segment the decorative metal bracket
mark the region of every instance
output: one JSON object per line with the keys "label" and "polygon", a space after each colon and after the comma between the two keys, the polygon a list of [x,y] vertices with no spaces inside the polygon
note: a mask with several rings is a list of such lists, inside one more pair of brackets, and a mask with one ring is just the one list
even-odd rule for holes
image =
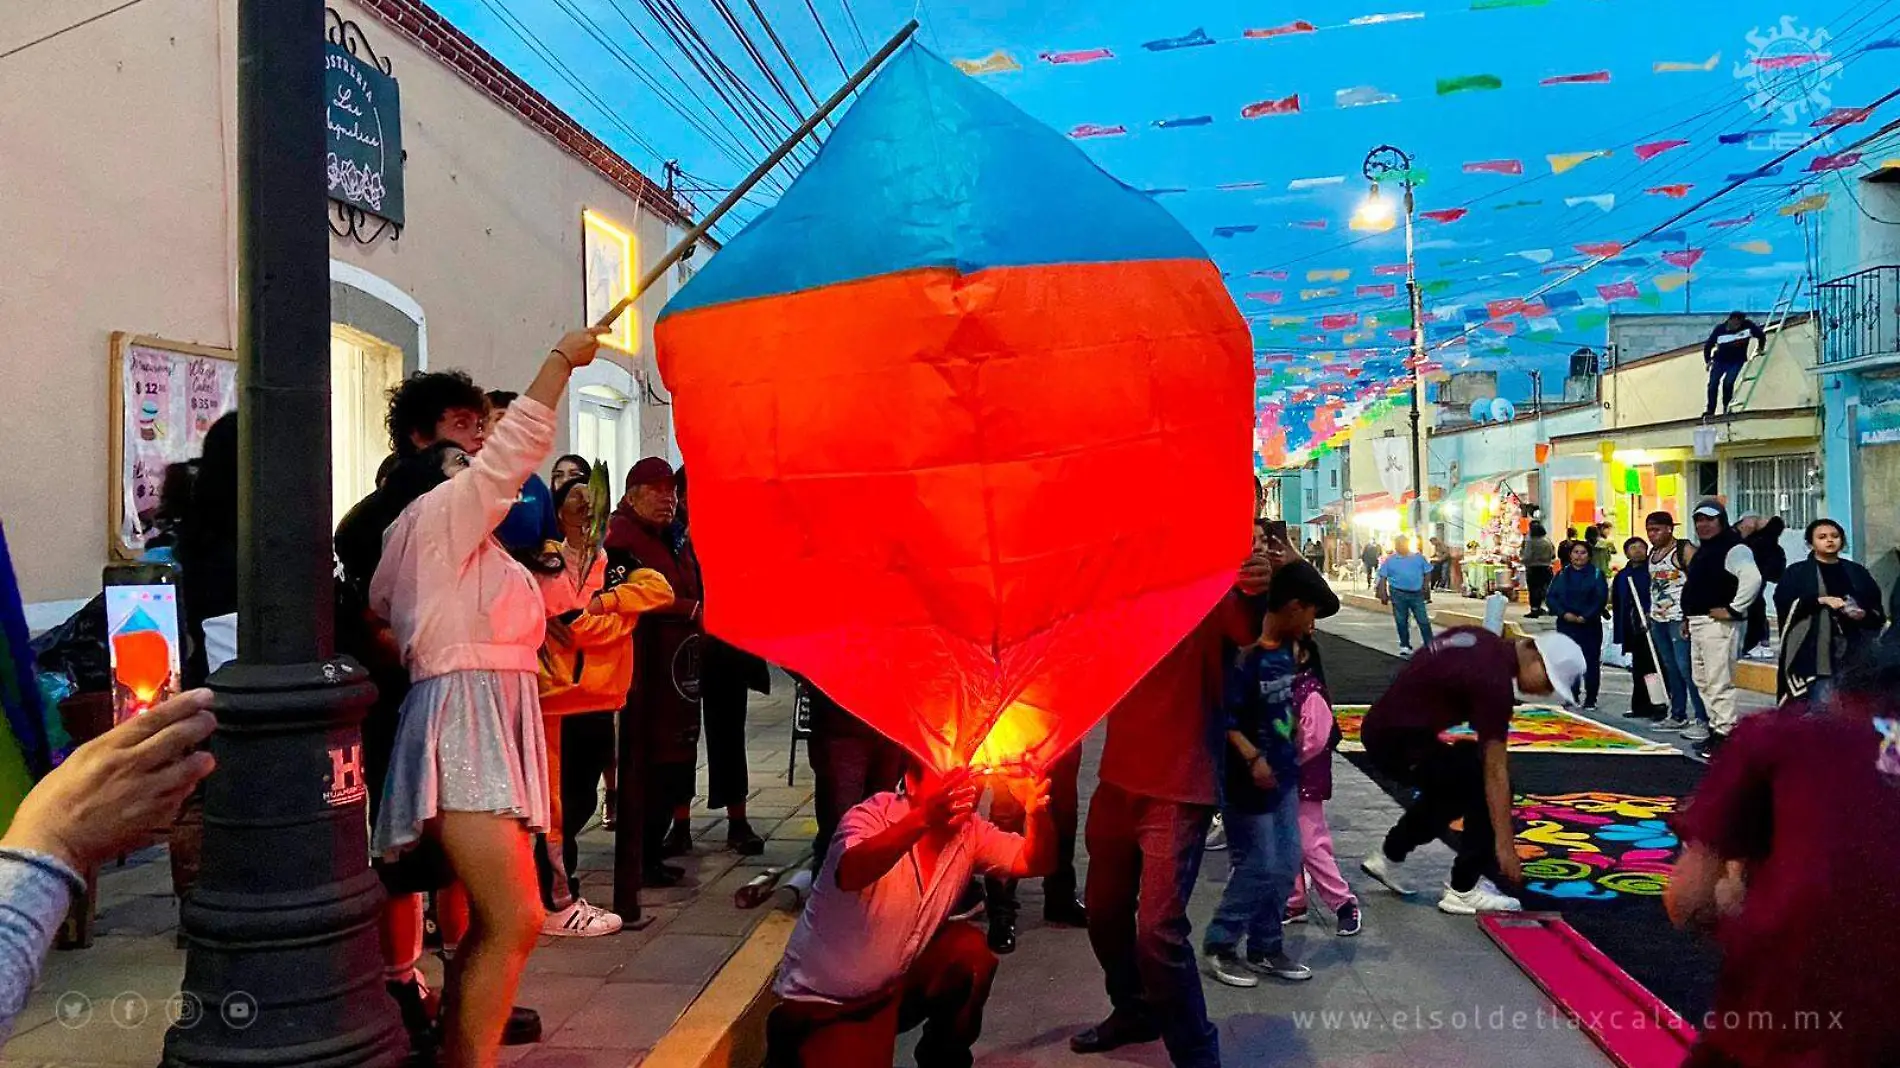
{"label": "decorative metal bracket", "polygon": [[[368,214],[356,206],[331,200],[328,221],[331,230],[338,238],[350,238],[363,245],[373,244],[387,231],[392,242],[399,241],[403,227],[386,219]],[[326,37],[329,42],[343,49],[358,60],[366,60],[386,75],[393,76],[392,60],[378,54],[359,24],[342,16],[338,9],[326,7]]]}
{"label": "decorative metal bracket", "polygon": [[379,240],[385,231],[389,232],[392,243],[400,240],[403,227],[387,219],[371,215],[353,205],[331,199],[328,220],[330,229],[338,238],[350,238],[363,245],[369,245]]}
{"label": "decorative metal bracket", "polygon": [[386,75],[393,75],[393,65],[390,60],[377,54],[363,30],[354,20],[346,19],[334,8],[326,8],[327,21],[326,36],[331,43],[343,48],[358,59],[366,59]]}

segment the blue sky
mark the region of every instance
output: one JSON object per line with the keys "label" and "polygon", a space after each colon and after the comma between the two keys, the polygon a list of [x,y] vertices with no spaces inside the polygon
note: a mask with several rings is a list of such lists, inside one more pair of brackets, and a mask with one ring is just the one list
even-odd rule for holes
{"label": "blue sky", "polygon": [[[1833,110],[1865,107],[1900,84],[1900,6],[1873,0],[1371,0],[1010,3],[1006,1],[756,0],[820,99],[905,19],[922,18],[921,43],[953,61],[1007,57],[981,81],[1057,130],[1087,135],[1075,142],[1117,178],[1156,195],[1209,249],[1256,328],[1264,404],[1295,408],[1321,385],[1368,398],[1403,371],[1405,310],[1400,235],[1349,231],[1351,211],[1367,190],[1360,163],[1374,145],[1396,144],[1417,158],[1421,213],[1417,239],[1434,359],[1449,368],[1498,369],[1509,394],[1524,396],[1532,368],[1559,379],[1570,350],[1602,343],[1604,313],[1767,308],[1802,276],[1808,259],[1800,222],[1779,209],[1817,193],[1840,197],[1852,177],[1900,154],[1893,136],[1861,149],[1861,161],[1822,160],[1900,116],[1900,99],[1862,116]],[[669,158],[710,189],[730,186],[776,139],[747,131],[661,29],[659,0],[436,0],[443,14],[656,178]],[[710,0],[672,0],[721,57],[784,115],[787,111]],[[1633,239],[1812,136],[1829,113],[1840,125],[1823,141],[1638,245]],[[744,0],[727,3],[802,107],[810,106]],[[1506,303],[1556,283],[1553,295],[1525,310]],[[766,186],[744,208],[754,213],[777,195]]]}

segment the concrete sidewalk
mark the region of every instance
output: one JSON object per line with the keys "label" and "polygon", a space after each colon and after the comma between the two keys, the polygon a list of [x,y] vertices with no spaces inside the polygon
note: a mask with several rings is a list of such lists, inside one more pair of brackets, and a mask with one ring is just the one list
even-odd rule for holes
{"label": "concrete sidewalk", "polygon": [[[653,921],[644,930],[591,939],[543,939],[529,963],[517,1003],[539,1010],[545,1031],[541,1043],[503,1050],[502,1063],[569,1068],[628,1068],[639,1063],[769,912],[736,910],[731,894],[768,865],[794,863],[808,852],[812,833],[810,772],[801,749],[795,787],[785,785],[792,710],[790,679],[775,673],[772,696],[751,698],[747,752],[752,776],[748,818],[769,844],[760,857],[742,858],[725,849],[725,816],[695,812],[696,853],[681,860],[689,875],[682,887],[642,892],[642,909]],[[0,1068],[53,1064],[148,1068],[160,1061],[169,1000],[177,993],[185,954],[175,946],[177,911],[164,850],[154,847],[102,873],[95,945],[85,950],[54,951],[11,1039],[0,1051]],[[611,909],[613,837],[595,823],[581,837],[580,875],[586,899]],[[439,982],[440,967],[432,955],[424,960],[432,982]],[[701,764],[698,796],[704,798],[705,768]]]}

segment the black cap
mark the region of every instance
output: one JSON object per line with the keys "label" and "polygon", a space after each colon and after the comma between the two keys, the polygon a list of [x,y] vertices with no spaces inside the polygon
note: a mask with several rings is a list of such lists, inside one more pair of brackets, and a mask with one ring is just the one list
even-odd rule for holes
{"label": "black cap", "polygon": [[1648,514],[1645,520],[1645,525],[1661,525],[1674,528],[1677,524],[1672,514],[1667,511],[1656,511]]}

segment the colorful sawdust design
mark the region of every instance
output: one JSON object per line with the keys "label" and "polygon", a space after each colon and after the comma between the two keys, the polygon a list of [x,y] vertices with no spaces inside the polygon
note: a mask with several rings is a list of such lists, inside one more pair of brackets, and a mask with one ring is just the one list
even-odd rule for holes
{"label": "colorful sawdust design", "polygon": [[[1509,742],[1511,750],[1538,752],[1582,752],[1612,754],[1651,755],[1673,754],[1677,750],[1664,743],[1652,742],[1584,716],[1554,706],[1527,705],[1517,708],[1512,721]],[[1341,752],[1362,752],[1361,729],[1368,705],[1340,705],[1334,709],[1343,735]],[[1445,733],[1449,736],[1470,736],[1470,728],[1460,727]]]}
{"label": "colorful sawdust design", "polygon": [[1517,796],[1515,802],[1517,852],[1522,860],[1526,892],[1567,901],[1607,901],[1626,895],[1653,897],[1663,894],[1680,843],[1666,821],[1677,805],[1677,799],[1598,792]]}

